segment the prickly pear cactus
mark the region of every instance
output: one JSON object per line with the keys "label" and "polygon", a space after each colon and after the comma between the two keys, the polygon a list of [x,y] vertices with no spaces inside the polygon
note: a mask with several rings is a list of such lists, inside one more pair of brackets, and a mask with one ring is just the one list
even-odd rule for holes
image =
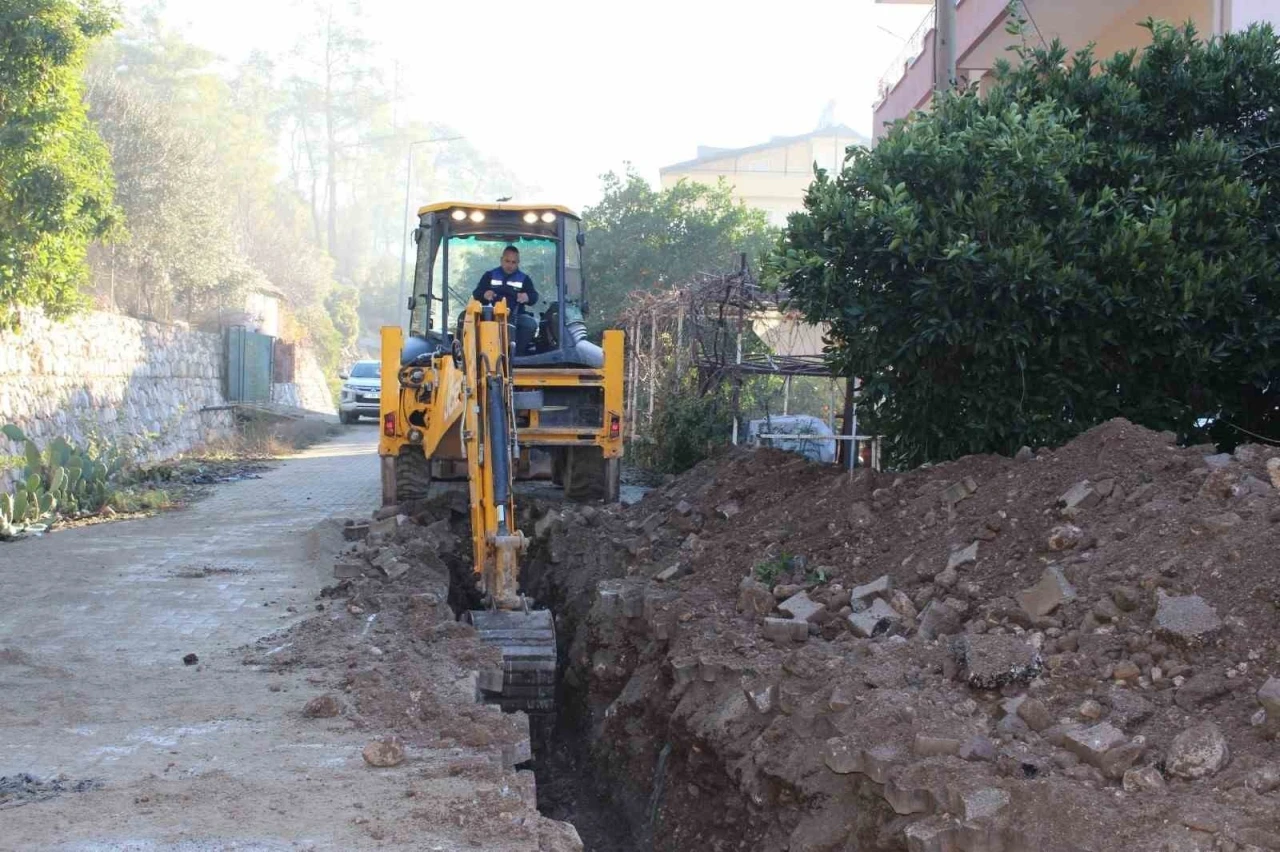
{"label": "prickly pear cactus", "polygon": [[10,539],[28,532],[42,531],[55,524],[61,514],[98,510],[109,497],[108,485],[110,478],[121,470],[124,459],[118,454],[104,454],[77,447],[64,437],[54,438],[43,451],[16,426],[5,423],[0,430],[5,438],[22,446],[20,473],[12,494],[0,494],[0,540]]}

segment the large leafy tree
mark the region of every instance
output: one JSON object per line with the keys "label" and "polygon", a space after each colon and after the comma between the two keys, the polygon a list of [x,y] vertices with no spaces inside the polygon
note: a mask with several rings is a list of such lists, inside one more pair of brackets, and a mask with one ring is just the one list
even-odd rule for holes
{"label": "large leafy tree", "polygon": [[895,461],[908,464],[1056,442],[1113,416],[1125,416],[1152,427],[1232,441],[1249,432],[1280,436],[1276,405],[1280,367],[1280,199],[1280,39],[1266,26],[1205,43],[1191,29],[1149,24],[1154,40],[1144,51],[1119,54],[1099,65],[1087,49],[1069,58],[1061,45],[1023,51],[1018,67],[1001,63],[997,84],[985,98],[971,92],[942,97],[932,111],[896,124],[873,151],[854,151],[840,175],[820,175],[808,192],[804,212],[792,216],[773,260],[782,282],[810,320],[831,322],[830,357],[842,373],[865,379],[864,417],[888,437]]}
{"label": "large leafy tree", "polygon": [[79,77],[88,44],[113,29],[114,19],[97,0],[8,0],[0,5],[0,329],[9,328],[17,321],[17,305],[41,305],[54,315],[64,314],[79,303],[79,287],[87,276],[86,251],[89,241],[106,233],[113,220],[111,169],[106,150],[87,119]]}
{"label": "large leafy tree", "polygon": [[764,212],[743,205],[732,197],[731,188],[723,182],[715,186],[683,181],[671,188],[654,190],[644,178],[630,171],[624,175],[604,174],[602,199],[583,213],[588,232],[584,261],[592,312],[591,324],[597,327],[611,324],[625,305],[629,292],[682,283],[700,272],[715,272],[736,268],[739,254],[745,252],[753,265],[777,237]]}

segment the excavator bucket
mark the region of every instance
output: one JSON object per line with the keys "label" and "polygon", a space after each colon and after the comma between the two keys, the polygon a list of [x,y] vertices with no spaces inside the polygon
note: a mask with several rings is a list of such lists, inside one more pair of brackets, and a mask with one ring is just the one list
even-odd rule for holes
{"label": "excavator bucket", "polygon": [[500,648],[503,656],[503,670],[500,684],[496,677],[481,680],[480,688],[486,703],[500,705],[504,711],[520,710],[530,714],[554,713],[557,661],[555,627],[552,613],[548,610],[529,611],[486,610],[469,612],[468,617],[482,641]]}

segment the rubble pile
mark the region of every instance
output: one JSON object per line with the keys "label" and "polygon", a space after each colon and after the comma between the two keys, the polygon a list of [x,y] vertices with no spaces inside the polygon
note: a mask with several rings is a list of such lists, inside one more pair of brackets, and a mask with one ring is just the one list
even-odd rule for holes
{"label": "rubble pile", "polygon": [[982,455],[900,474],[835,471],[774,450],[747,450],[701,465],[623,512],[539,506],[539,541],[526,582],[539,598],[557,603],[561,637],[570,637],[564,708],[588,742],[597,785],[610,785],[644,848],[788,850],[1235,850],[1280,849],[1280,449],[1246,445],[1227,455],[1208,447],[1179,448],[1171,438],[1116,419],[1057,449],[1022,450],[1014,459]]}
{"label": "rubble pile", "polygon": [[333,534],[346,540],[333,570],[336,582],[322,591],[315,616],[248,649],[243,662],[270,671],[304,668],[313,686],[326,691],[299,705],[297,714],[304,724],[349,726],[368,734],[361,761],[367,772],[404,772],[404,795],[419,803],[410,821],[381,821],[378,807],[371,808],[365,824],[372,846],[388,841],[443,847],[426,841],[446,834],[466,846],[510,852],[580,852],[582,845],[573,827],[541,817],[537,809],[529,720],[523,714],[507,715],[496,707],[478,703],[478,677],[501,677],[501,651],[478,640],[475,630],[455,617],[476,593],[469,562],[461,557],[468,522],[465,495],[447,494],[441,500],[377,512],[371,520],[348,520]]}

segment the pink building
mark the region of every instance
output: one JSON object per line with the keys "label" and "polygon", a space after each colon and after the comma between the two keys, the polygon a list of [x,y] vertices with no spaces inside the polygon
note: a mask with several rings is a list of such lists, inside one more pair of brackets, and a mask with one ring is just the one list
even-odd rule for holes
{"label": "pink building", "polygon": [[[1025,12],[1031,37],[1049,42],[1056,38],[1073,51],[1092,42],[1097,56],[1109,56],[1116,52],[1146,45],[1150,35],[1137,24],[1149,17],[1177,24],[1193,21],[1199,32],[1207,36],[1245,29],[1254,22],[1267,21],[1280,29],[1280,0],[1024,0]],[[880,3],[921,6],[922,21],[899,57],[881,79],[880,100],[874,108],[874,137],[879,139],[884,133],[886,124],[928,105],[934,81],[934,3],[917,0],[876,0]],[[1006,51],[1014,39],[1005,32],[1008,0],[956,0],[956,41],[957,75],[963,82],[983,84],[998,58],[1010,56]]]}

